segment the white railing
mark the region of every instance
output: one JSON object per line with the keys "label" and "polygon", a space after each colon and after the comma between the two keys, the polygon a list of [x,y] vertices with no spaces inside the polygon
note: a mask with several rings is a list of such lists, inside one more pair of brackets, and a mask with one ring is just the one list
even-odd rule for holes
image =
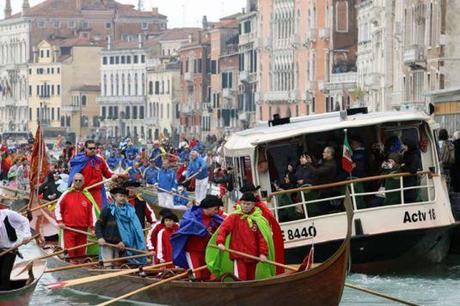
{"label": "white railing", "polygon": [[[434,203],[436,196],[432,174],[429,172],[422,172],[412,175],[407,173],[403,173],[376,177],[352,179],[348,181],[316,186],[310,186],[277,192],[273,193],[268,200],[271,209],[279,222],[284,223],[326,215],[343,212],[343,200],[345,196],[344,188],[348,185],[353,205],[354,211],[390,206],[398,206],[410,204],[421,204]],[[398,180],[399,186],[386,190],[364,191],[363,183],[373,181],[383,181],[383,185],[386,186],[386,180]],[[420,184],[413,186],[404,187],[404,178],[410,176],[418,176]],[[405,203],[405,194],[414,190],[415,194],[415,201]],[[320,190],[326,191],[327,196],[323,194],[316,192]],[[291,200],[293,194],[295,197],[296,201]]]}

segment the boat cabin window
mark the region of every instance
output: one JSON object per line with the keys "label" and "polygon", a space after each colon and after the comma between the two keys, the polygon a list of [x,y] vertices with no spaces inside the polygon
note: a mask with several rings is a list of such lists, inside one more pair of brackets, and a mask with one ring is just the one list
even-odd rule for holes
{"label": "boat cabin window", "polygon": [[[280,222],[286,222],[333,213],[344,212],[343,202],[346,182],[350,181],[349,185],[355,209],[371,209],[386,206],[430,202],[434,201],[434,187],[430,171],[435,165],[434,145],[430,129],[426,123],[418,121],[412,122],[397,122],[353,128],[320,132],[273,143],[264,144],[268,171],[271,184],[270,188],[274,195],[271,205]],[[350,168],[346,169],[348,164],[343,158],[345,138],[347,138],[351,152]]]}
{"label": "boat cabin window", "polygon": [[243,156],[239,157],[236,157],[233,159],[234,167],[236,167],[238,176],[235,178],[237,182],[238,190],[245,184],[254,184],[252,173],[251,160],[250,156]]}

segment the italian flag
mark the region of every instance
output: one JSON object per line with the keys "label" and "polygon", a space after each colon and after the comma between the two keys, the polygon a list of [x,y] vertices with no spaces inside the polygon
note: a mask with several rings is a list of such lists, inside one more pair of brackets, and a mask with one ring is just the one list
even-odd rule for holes
{"label": "italian flag", "polygon": [[347,132],[345,129],[345,136],[343,146],[342,165],[343,170],[349,173],[351,173],[353,169],[353,165],[352,156],[353,152],[351,147],[348,141]]}

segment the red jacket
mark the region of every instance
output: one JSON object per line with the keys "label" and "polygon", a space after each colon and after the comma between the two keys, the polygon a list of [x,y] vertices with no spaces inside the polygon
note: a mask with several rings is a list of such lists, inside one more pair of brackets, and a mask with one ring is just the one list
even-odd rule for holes
{"label": "red jacket", "polygon": [[179,229],[179,225],[175,224],[172,229],[171,229],[164,227],[158,233],[157,237],[156,246],[155,248],[157,253],[156,256],[159,262],[167,262],[172,261],[173,257],[173,252],[172,247],[170,241],[171,236]]}
{"label": "red jacket", "polygon": [[[202,224],[206,227],[208,228],[209,235],[205,236],[206,237],[193,236],[189,236],[187,243],[186,250],[188,252],[195,252],[204,253],[208,243],[212,235],[217,229],[220,226],[216,226],[210,227],[211,217],[209,217],[203,213],[202,214]],[[219,214],[223,215],[222,211],[219,211]]]}
{"label": "red jacket", "polygon": [[93,220],[93,207],[91,203],[83,193],[75,190],[70,192],[68,191],[64,192],[60,198],[57,204],[55,212],[56,217],[56,221],[64,223],[64,225],[71,227],[85,227],[85,228],[94,226]]}
{"label": "red jacket", "polygon": [[[95,162],[93,167],[89,161],[80,173],[84,176],[85,181],[83,187],[87,187],[97,183],[103,181],[104,177],[108,178],[112,177],[113,173],[109,169],[105,160],[101,156],[96,156],[99,162]],[[101,189],[102,185],[96,186],[93,190]]]}
{"label": "red jacket", "polygon": [[[242,219],[242,215],[236,214],[232,214],[226,218],[219,229],[217,237],[216,244],[225,244],[226,237],[231,233],[231,238],[229,247],[234,250],[246,253],[253,256],[268,255],[268,247],[266,242],[256,223],[254,221],[251,228],[247,219]],[[237,255],[231,253],[230,256],[231,260],[237,259],[241,259],[246,262],[254,262],[256,261]]]}

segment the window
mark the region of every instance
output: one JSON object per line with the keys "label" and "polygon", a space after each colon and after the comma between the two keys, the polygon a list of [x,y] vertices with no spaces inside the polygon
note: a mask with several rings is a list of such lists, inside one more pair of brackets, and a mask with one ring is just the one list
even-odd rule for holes
{"label": "window", "polygon": [[81,98],[81,102],[82,106],[86,106],[87,100],[87,98],[84,94]]}
{"label": "window", "polygon": [[130,108],[131,107],[127,106],[125,108],[125,117],[126,119],[130,119]]}
{"label": "window", "polygon": [[55,109],[53,108],[51,108],[51,120],[54,121],[55,119]]}
{"label": "window", "polygon": [[142,30],[148,30],[148,23],[142,23],[141,26]]}
{"label": "window", "polygon": [[119,64],[119,56],[116,56],[115,59],[115,64]]}
{"label": "window", "polygon": [[216,74],[218,73],[217,62],[216,60],[211,60],[211,74]]}
{"label": "window", "polygon": [[114,64],[114,58],[112,55],[110,58],[110,64]]}
{"label": "window", "polygon": [[57,95],[60,95],[60,91],[61,89],[60,85],[57,85]]}
{"label": "window", "polygon": [[32,70],[33,69],[29,68],[29,74],[32,75]]}
{"label": "window", "polygon": [[43,21],[38,21],[37,24],[38,28],[45,28],[45,22]]}
{"label": "window", "polygon": [[60,74],[60,68],[58,66],[57,70],[57,74]]}
{"label": "window", "polygon": [[336,4],[336,13],[337,11],[336,18],[336,31],[339,32],[348,32],[348,2],[346,1],[338,1]]}
{"label": "window", "polygon": [[137,114],[138,116],[137,110],[138,110],[137,106],[133,106],[132,115],[132,119],[137,119]]}
{"label": "window", "polygon": [[223,73],[222,74],[222,88],[232,88],[232,81],[233,73],[231,72],[225,72]]}
{"label": "window", "polygon": [[57,107],[57,119],[60,118],[60,107]]}
{"label": "window", "polygon": [[105,55],[103,58],[103,65],[107,65],[107,58]]}
{"label": "window", "polygon": [[139,109],[139,119],[143,119],[145,118],[144,111],[144,106],[140,106]]}
{"label": "window", "polygon": [[250,33],[251,31],[251,21],[245,21],[243,25],[243,33]]}
{"label": "window", "polygon": [[158,95],[159,95],[160,91],[160,83],[159,81],[155,81],[155,94]]}
{"label": "window", "polygon": [[75,28],[76,24],[75,25],[75,21],[69,21],[68,24],[68,28],[72,29]]}
{"label": "window", "polygon": [[36,85],[36,95],[39,96],[40,92],[40,86],[38,85]]}
{"label": "window", "polygon": [[88,29],[89,27],[89,26],[88,22],[84,21],[81,21],[80,24],[81,29]]}
{"label": "window", "polygon": [[126,62],[127,64],[131,64],[131,56],[127,56],[126,58]]}
{"label": "window", "polygon": [[145,55],[141,55],[141,63],[145,63]]}
{"label": "window", "polygon": [[101,117],[104,119],[106,119],[106,108],[104,105],[101,109]]}
{"label": "window", "polygon": [[29,120],[31,121],[33,119],[32,116],[32,108],[29,108]]}
{"label": "window", "polygon": [[153,83],[151,80],[149,83],[149,95],[153,95]]}
{"label": "window", "polygon": [[50,50],[47,50],[46,53],[46,57],[49,58],[50,56]]}
{"label": "window", "polygon": [[58,21],[54,21],[53,25],[55,29],[56,28],[60,28],[60,22]]}
{"label": "window", "polygon": [[44,50],[40,50],[40,57],[43,58],[44,56]]}
{"label": "window", "polygon": [[125,56],[121,56],[121,64],[125,64]]}
{"label": "window", "polygon": [[138,62],[138,55],[134,55],[133,62],[133,64],[137,64]]}
{"label": "window", "polygon": [[110,22],[108,22],[105,24],[105,28],[107,29],[111,29],[112,25]]}
{"label": "window", "polygon": [[51,74],[54,74],[54,68],[51,68]]}
{"label": "window", "polygon": [[125,78],[124,74],[122,74],[121,81],[122,88],[121,95],[124,96],[125,94]]}

